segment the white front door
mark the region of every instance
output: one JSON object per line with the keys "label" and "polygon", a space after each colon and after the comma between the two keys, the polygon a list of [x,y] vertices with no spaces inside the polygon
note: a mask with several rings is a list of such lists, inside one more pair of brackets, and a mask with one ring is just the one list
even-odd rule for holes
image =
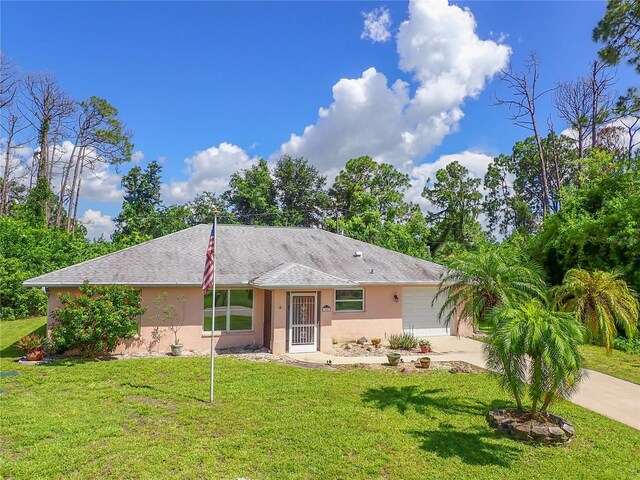
{"label": "white front door", "polygon": [[446,296],[442,295],[432,304],[434,297],[438,291],[438,287],[405,287],[402,291],[402,306],[403,330],[413,331],[414,335],[420,337],[450,335],[450,329],[438,321],[438,313]]}
{"label": "white front door", "polygon": [[289,318],[289,352],[293,353],[312,352],[317,351],[317,324],[316,293],[290,293]]}

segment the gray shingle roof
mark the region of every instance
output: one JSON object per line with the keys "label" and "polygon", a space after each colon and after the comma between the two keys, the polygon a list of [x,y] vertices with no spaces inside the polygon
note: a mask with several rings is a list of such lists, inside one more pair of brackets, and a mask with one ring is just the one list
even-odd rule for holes
{"label": "gray shingle roof", "polygon": [[249,285],[264,288],[281,288],[298,286],[319,288],[324,287],[348,287],[357,286],[357,283],[330,275],[315,269],[295,263],[286,263],[252,280]]}
{"label": "gray shingle roof", "polygon": [[[217,283],[225,286],[244,285],[286,263],[295,263],[333,277],[363,284],[437,284],[446,267],[319,229],[230,225],[218,225],[216,244]],[[25,286],[78,286],[85,280],[97,284],[126,284],[142,286],[157,285],[200,285],[211,225],[200,225],[25,281]],[[362,257],[355,256],[356,251],[362,252]]]}

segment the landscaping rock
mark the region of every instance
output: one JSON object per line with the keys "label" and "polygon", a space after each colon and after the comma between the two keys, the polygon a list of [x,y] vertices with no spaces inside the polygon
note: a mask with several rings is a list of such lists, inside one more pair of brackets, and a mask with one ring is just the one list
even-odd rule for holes
{"label": "landscaping rock", "polygon": [[531,433],[534,437],[543,439],[549,436],[549,432],[548,427],[535,425],[531,429]]}
{"label": "landscaping rock", "polygon": [[514,436],[520,439],[526,440],[531,438],[531,428],[529,425],[523,424],[518,424],[513,427],[512,432]]}
{"label": "landscaping rock", "polygon": [[489,425],[506,435],[512,436],[519,440],[551,444],[564,443],[570,442],[575,434],[573,427],[561,417],[546,413],[540,415],[540,418],[534,420],[530,419],[528,415],[513,409],[498,409],[488,413],[487,418]]}
{"label": "landscaping rock", "polygon": [[575,431],[573,427],[568,423],[564,422],[561,426],[561,427],[568,435],[573,436],[575,435]]}

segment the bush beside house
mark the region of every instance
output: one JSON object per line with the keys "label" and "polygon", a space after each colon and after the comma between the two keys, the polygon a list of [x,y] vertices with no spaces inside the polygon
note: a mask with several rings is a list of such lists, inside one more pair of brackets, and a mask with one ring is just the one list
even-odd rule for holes
{"label": "bush beside house", "polygon": [[75,295],[63,294],[58,297],[63,305],[52,312],[54,322],[51,332],[51,346],[57,353],[76,349],[82,356],[93,357],[110,353],[115,349],[121,340],[134,337],[138,332],[138,321],[148,308],[143,304],[140,292],[132,287],[120,285],[99,286],[91,285],[85,282],[79,289],[79,293]]}

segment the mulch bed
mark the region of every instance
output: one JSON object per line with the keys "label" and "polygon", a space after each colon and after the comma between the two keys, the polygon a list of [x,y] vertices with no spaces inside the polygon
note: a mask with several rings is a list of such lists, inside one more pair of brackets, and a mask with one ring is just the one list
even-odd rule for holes
{"label": "mulch bed", "polygon": [[391,353],[398,353],[404,355],[438,355],[438,353],[433,351],[426,353],[421,353],[419,348],[408,350],[392,349],[385,345],[380,345],[376,347],[369,343],[363,345],[353,342],[347,342],[349,343],[338,344],[334,345],[331,354],[335,356],[346,357],[377,356],[384,356]]}
{"label": "mulch bed", "polygon": [[442,370],[448,371],[451,373],[481,373],[487,371],[468,363],[459,361],[443,362],[432,361],[429,368],[422,368],[419,362],[411,362],[401,363],[395,366],[387,364],[364,364],[336,365],[332,365],[335,369],[342,370],[358,369],[371,370],[379,370],[396,371],[403,374],[423,374],[431,371]]}

